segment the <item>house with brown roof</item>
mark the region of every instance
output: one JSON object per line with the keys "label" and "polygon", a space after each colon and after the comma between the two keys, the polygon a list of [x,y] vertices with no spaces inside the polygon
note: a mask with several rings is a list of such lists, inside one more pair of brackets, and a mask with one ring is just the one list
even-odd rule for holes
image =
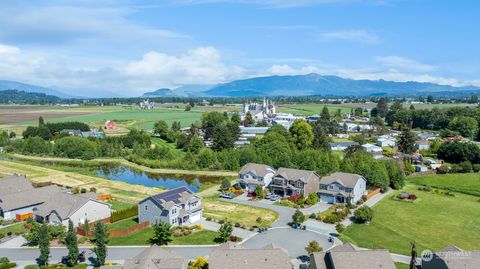
{"label": "house with brown roof", "polygon": [[368,250],[363,250],[349,243],[347,244],[337,246],[325,252],[315,252],[310,255],[310,262],[309,269],[396,269],[395,264],[390,254],[387,250],[380,249]]}
{"label": "house with brown roof", "polygon": [[162,222],[166,222],[173,226],[182,225],[188,225],[201,220],[202,214],[202,209],[201,198],[186,187],[184,186],[178,188],[163,192],[159,194],[151,196],[139,202],[138,213],[139,222],[142,223],[147,221],[151,224]]}
{"label": "house with brown roof", "polygon": [[173,251],[165,249],[159,246],[150,246],[134,257],[130,259],[125,260],[124,265],[110,266],[104,266],[100,269],[149,269],[147,268],[156,269],[187,269],[188,265],[188,260],[187,260]]}
{"label": "house with brown roof", "polygon": [[319,199],[321,202],[333,204],[342,203],[347,203],[350,198],[350,203],[355,203],[360,200],[362,196],[366,194],[366,181],[364,177],[357,174],[336,172],[328,176],[322,177],[320,181],[320,187],[318,193]]}
{"label": "house with brown roof", "polygon": [[260,269],[292,269],[293,267],[287,251],[272,244],[271,244],[259,249],[248,249],[231,242],[223,244],[213,250],[209,257],[209,269],[253,269],[251,268]]}
{"label": "house with brown roof", "polygon": [[33,211],[51,197],[51,196],[61,192],[61,190],[56,184],[38,188],[34,188],[31,182],[23,175],[15,175],[0,179],[0,216],[7,220],[15,219],[17,215],[22,216],[31,214],[33,217]]}
{"label": "house with brown roof", "polygon": [[251,163],[247,163],[249,164],[244,165],[239,172],[238,177],[238,182],[241,187],[247,191],[252,192],[254,191],[256,187],[260,187],[264,189],[270,184],[276,172],[273,168],[267,165],[261,164]]}
{"label": "house with brown roof", "polygon": [[36,209],[33,211],[38,222],[45,222],[54,225],[62,225],[67,226],[69,221],[72,221],[75,227],[77,227],[84,224],[86,220],[93,222],[105,219],[111,217],[111,206],[94,198],[90,198],[86,195],[77,195],[63,192],[59,192],[52,196]]}
{"label": "house with brown roof", "polygon": [[295,195],[298,195],[306,197],[311,193],[316,193],[319,189],[320,176],[313,171],[285,168],[279,168],[277,172],[274,176],[272,181],[269,187],[271,192],[283,197]]}
{"label": "house with brown roof", "polygon": [[480,268],[480,250],[467,251],[460,248],[454,245],[450,245],[439,251],[435,253],[429,258],[422,258],[422,268],[425,269],[475,269]]}

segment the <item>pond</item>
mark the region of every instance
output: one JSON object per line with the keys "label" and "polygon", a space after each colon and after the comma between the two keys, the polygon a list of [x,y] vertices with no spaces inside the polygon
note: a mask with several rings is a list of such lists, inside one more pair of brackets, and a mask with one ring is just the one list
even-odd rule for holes
{"label": "pond", "polygon": [[[104,177],[113,180],[126,182],[132,184],[138,184],[150,187],[158,187],[166,189],[174,189],[183,186],[187,187],[194,192],[199,192],[202,181],[198,177],[192,176],[186,176],[184,175],[179,178],[174,175],[170,175],[150,173],[131,169],[127,167],[119,165],[108,165],[97,168],[96,172],[98,176]],[[203,182],[209,181],[211,180],[203,180]]]}

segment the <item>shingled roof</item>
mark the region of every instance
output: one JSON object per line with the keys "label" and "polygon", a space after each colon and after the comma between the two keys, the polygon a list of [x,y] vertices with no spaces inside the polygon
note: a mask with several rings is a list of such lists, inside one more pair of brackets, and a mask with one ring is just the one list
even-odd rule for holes
{"label": "shingled roof", "polygon": [[[35,214],[39,216],[46,217],[54,211],[57,213],[62,220],[67,219],[74,213],[88,202],[92,200],[94,201],[96,200],[82,196],[76,195],[69,193],[63,193],[61,192],[51,196],[46,202],[39,206],[35,213]],[[96,201],[100,203],[102,202]]]}
{"label": "shingled roof", "polygon": [[186,269],[188,265],[188,261],[181,256],[170,250],[167,250],[159,246],[151,246],[143,251],[139,254],[131,259],[126,259],[121,269],[142,269],[146,268],[159,269]]}
{"label": "shingled roof", "polygon": [[[58,186],[54,185],[50,185],[44,187],[28,189],[20,192],[13,192],[9,194],[5,194],[0,196],[0,208],[4,211],[10,211],[16,209],[42,204],[53,196],[54,196],[62,191]],[[4,187],[2,184],[0,189]]]}
{"label": "shingled roof", "polygon": [[277,247],[271,244],[259,249],[247,249],[239,245],[232,243],[226,243],[215,249],[209,256],[209,269],[253,269],[251,268],[259,269],[291,269],[292,267],[289,256],[286,250]]}
{"label": "shingled roof", "polygon": [[177,188],[154,195],[149,197],[145,199],[140,202],[141,203],[148,199],[152,199],[163,207],[167,209],[168,209],[177,204],[181,204],[187,202],[193,198],[200,199],[197,195],[194,194],[191,190],[184,186]]}
{"label": "shingled roof", "polygon": [[300,180],[304,182],[308,182],[312,179],[319,179],[319,176],[313,171],[296,169],[286,168],[279,168],[275,176],[275,177],[279,176],[286,179],[291,180]]}
{"label": "shingled roof", "polygon": [[349,188],[354,188],[358,181],[364,178],[360,175],[356,174],[339,172],[335,172],[328,176],[322,177],[320,181],[320,184],[324,184],[326,185],[330,184],[334,182],[338,182]]}
{"label": "shingled roof", "polygon": [[239,172],[239,174],[245,174],[249,172],[251,172],[260,177],[264,177],[269,173],[275,173],[275,170],[271,167],[267,165],[261,164],[252,163],[248,163],[243,166]]}
{"label": "shingled roof", "polygon": [[13,175],[5,178],[0,178],[0,197],[1,199],[3,195],[6,195],[18,193],[34,189],[31,182],[24,176],[22,175]]}
{"label": "shingled roof", "polygon": [[435,253],[433,259],[429,261],[422,260],[422,268],[427,269],[475,269],[479,268],[480,262],[480,250],[476,250],[470,251],[464,250],[454,245],[450,245]]}

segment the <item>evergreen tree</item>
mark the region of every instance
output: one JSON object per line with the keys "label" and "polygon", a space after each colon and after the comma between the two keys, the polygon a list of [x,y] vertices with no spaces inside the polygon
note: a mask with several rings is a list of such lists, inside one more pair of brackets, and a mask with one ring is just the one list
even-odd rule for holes
{"label": "evergreen tree", "polygon": [[40,255],[38,259],[38,263],[41,267],[42,266],[48,265],[48,263],[50,252],[50,246],[49,244],[50,238],[48,230],[48,225],[44,223],[40,226],[38,242],[40,251]]}
{"label": "evergreen tree", "polygon": [[377,109],[378,115],[383,118],[386,117],[386,116],[388,112],[388,106],[387,99],[383,97],[381,98],[380,98],[378,102],[376,107]]}
{"label": "evergreen tree", "polygon": [[313,139],[312,146],[313,148],[318,149],[330,150],[330,143],[329,145],[330,140],[325,129],[322,127],[320,123],[315,123],[312,128],[313,133],[314,137]]}
{"label": "evergreen tree", "polygon": [[410,128],[404,126],[404,127],[400,136],[398,144],[398,149],[399,151],[407,154],[411,154],[416,151],[416,149],[414,145],[415,141],[415,137]]}
{"label": "evergreen tree", "polygon": [[43,127],[44,125],[44,120],[42,116],[40,116],[38,120],[38,127]]}
{"label": "evergreen tree", "polygon": [[246,126],[251,125],[255,123],[255,120],[254,120],[252,115],[250,111],[248,111],[245,116],[245,124],[248,125]]}
{"label": "evergreen tree", "polygon": [[163,245],[168,245],[168,243],[172,241],[173,230],[170,224],[162,221],[153,225],[154,234],[152,238],[149,240],[151,244],[162,246]]}
{"label": "evergreen tree", "polygon": [[104,265],[105,263],[106,258],[107,254],[107,249],[106,245],[108,241],[108,237],[106,227],[104,223],[100,221],[95,224],[94,238],[95,246],[93,250],[97,257],[97,263],[100,265]]}
{"label": "evergreen tree", "polygon": [[219,238],[221,241],[222,242],[227,242],[229,239],[233,231],[233,228],[230,222],[226,221],[226,222],[222,224],[218,231],[219,237]]}
{"label": "evergreen tree", "polygon": [[322,110],[320,115],[320,119],[322,122],[326,122],[330,121],[330,115],[329,110],[327,106],[324,106]]}
{"label": "evergreen tree", "polygon": [[76,233],[73,223],[71,220],[69,222],[67,234],[65,239],[65,243],[68,250],[68,266],[72,267],[73,266],[78,263],[77,262],[79,252]]}
{"label": "evergreen tree", "polygon": [[310,241],[308,245],[305,247],[305,251],[309,254],[316,252],[321,252],[323,249],[318,242],[314,240],[315,241]]}
{"label": "evergreen tree", "polygon": [[235,112],[237,113],[234,113],[231,117],[231,122],[237,124],[235,125],[240,125],[241,121],[241,117],[240,117],[239,113]]}

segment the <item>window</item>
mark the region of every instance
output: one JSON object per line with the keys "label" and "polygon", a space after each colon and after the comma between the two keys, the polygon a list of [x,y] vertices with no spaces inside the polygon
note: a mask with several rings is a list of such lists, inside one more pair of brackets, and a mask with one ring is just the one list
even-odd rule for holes
{"label": "window", "polygon": [[145,211],[148,211],[148,206],[147,203],[144,207]]}

